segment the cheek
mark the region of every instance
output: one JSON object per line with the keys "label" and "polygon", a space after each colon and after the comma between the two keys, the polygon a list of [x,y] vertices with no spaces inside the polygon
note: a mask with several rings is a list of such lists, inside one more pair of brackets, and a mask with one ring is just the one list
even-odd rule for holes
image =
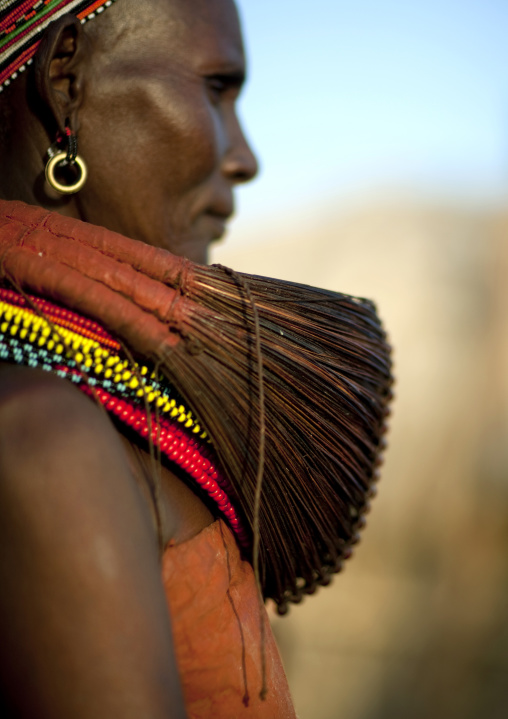
{"label": "cheek", "polygon": [[173,193],[178,195],[196,188],[205,181],[218,169],[221,155],[221,145],[220,128],[214,113],[200,103],[188,104],[181,103],[176,113],[171,107],[160,113],[159,137],[157,157],[161,165],[161,175],[164,175],[167,186]]}
{"label": "cheek", "polygon": [[[135,126],[136,135],[129,151],[131,162],[135,163],[145,177],[157,179],[163,189],[177,195],[184,193],[203,181],[213,172],[218,162],[220,141],[216,119],[196,87],[166,86],[160,84],[145,87],[142,97],[138,99],[126,121],[127,133]],[[142,166],[146,163],[147,167],[146,172]],[[144,159],[140,163],[140,155]]]}
{"label": "cheek", "polygon": [[107,174],[113,182],[122,185],[135,184],[139,191],[158,189],[180,195],[207,179],[218,166],[223,149],[224,139],[219,116],[198,86],[148,81],[135,86],[130,82],[127,88],[111,85],[94,103],[89,112],[85,113],[80,132],[80,146],[88,157],[89,166],[100,166],[100,175],[104,179]]}

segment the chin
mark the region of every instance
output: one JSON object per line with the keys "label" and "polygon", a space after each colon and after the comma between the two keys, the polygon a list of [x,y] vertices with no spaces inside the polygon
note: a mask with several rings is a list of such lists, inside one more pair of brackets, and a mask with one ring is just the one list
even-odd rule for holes
{"label": "chin", "polygon": [[179,256],[184,257],[193,262],[204,265],[208,264],[209,248],[212,239],[189,239],[180,243],[170,242],[166,243],[162,246],[173,254]]}

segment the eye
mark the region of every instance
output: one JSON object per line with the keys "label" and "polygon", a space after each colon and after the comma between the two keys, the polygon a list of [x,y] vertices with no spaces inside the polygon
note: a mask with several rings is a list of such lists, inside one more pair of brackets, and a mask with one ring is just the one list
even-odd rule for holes
{"label": "eye", "polygon": [[223,93],[227,89],[227,84],[224,79],[220,76],[214,76],[206,78],[207,86],[211,92],[219,95]]}
{"label": "eye", "polygon": [[228,88],[227,84],[222,76],[215,75],[205,78],[207,90],[209,96],[213,104],[218,104],[221,100],[225,94]]}
{"label": "eye", "polygon": [[243,83],[243,76],[236,74],[216,74],[208,76],[205,79],[207,89],[213,103],[217,103],[225,98],[235,100],[238,96]]}

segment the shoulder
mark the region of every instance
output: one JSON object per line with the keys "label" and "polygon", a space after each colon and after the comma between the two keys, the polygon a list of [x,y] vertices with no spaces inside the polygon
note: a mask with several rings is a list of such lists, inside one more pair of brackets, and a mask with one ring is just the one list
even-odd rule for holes
{"label": "shoulder", "polygon": [[41,370],[4,364],[0,364],[0,429],[5,451],[12,453],[28,442],[32,442],[34,451],[40,451],[40,442],[64,439],[60,433],[93,432],[97,425],[104,423],[100,410],[85,396],[68,382]]}
{"label": "shoulder", "polygon": [[56,544],[52,550],[65,554],[65,548],[73,545],[72,538],[81,532],[81,539],[100,528],[118,532],[129,531],[135,516],[138,524],[144,524],[149,516],[147,506],[131,473],[128,460],[118,434],[104,410],[70,383],[43,371],[20,367],[0,365],[0,522],[5,530],[20,531],[19,541],[28,541],[28,534],[9,524],[11,517],[23,516],[25,527],[35,535],[40,533],[40,547],[48,539],[46,522],[50,520],[55,531],[66,537],[66,543]]}
{"label": "shoulder", "polygon": [[10,492],[12,500],[17,494],[24,502],[26,493],[35,495],[43,491],[49,502],[52,492],[67,493],[69,500],[74,489],[85,499],[87,486],[92,488],[98,476],[108,472],[113,483],[119,475],[123,475],[123,483],[128,483],[129,472],[124,453],[116,431],[103,410],[70,383],[41,370],[3,365],[0,369],[0,497],[6,500],[5,492]]}
{"label": "shoulder", "polygon": [[25,463],[31,460],[38,461],[56,451],[62,450],[69,441],[73,439],[75,445],[79,435],[83,440],[83,447],[88,439],[100,439],[103,431],[114,436],[114,431],[99,408],[69,382],[41,370],[15,366],[0,364],[0,473],[10,461]]}
{"label": "shoulder", "polygon": [[[52,508],[55,523],[59,520],[58,507],[64,504],[69,518],[76,512],[82,513],[89,502],[99,516],[104,503],[110,513],[115,514],[107,498],[114,496],[116,513],[121,513],[130,497],[130,511],[135,511],[137,503],[141,513],[145,506],[130,471],[128,460],[117,432],[103,409],[68,382],[43,371],[21,367],[0,365],[0,498],[4,503],[23,502],[25,516],[32,516],[31,504],[35,505],[32,521],[37,521],[41,505]],[[62,525],[66,521],[64,512],[61,518]]]}
{"label": "shoulder", "polygon": [[[146,502],[139,491],[119,436],[104,411],[69,383],[42,372],[6,366],[0,367],[0,587],[0,698],[4,690],[10,703],[22,705],[26,716],[84,717],[101,716],[167,716],[167,701],[179,691],[173,659],[169,618],[161,581],[157,543]],[[85,712],[79,702],[83,692],[92,699]],[[23,686],[27,673],[35,678],[28,690]]]}

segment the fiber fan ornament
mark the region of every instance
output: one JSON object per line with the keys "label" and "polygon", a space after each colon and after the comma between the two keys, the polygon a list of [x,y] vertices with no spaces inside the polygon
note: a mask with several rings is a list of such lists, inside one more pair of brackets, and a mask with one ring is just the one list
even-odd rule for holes
{"label": "fiber fan ornament", "polygon": [[0,92],[19,76],[32,61],[44,32],[51,22],[68,13],[74,14],[83,23],[94,18],[113,4],[114,0],[0,0]]}
{"label": "fiber fan ornament", "polygon": [[350,554],[364,519],[380,459],[392,385],[390,349],[371,301],[288,282],[236,273],[219,266],[204,267],[100,228],[19,203],[0,202],[0,278],[3,283],[60,304],[99,323],[141,363],[155,365],[196,416],[209,437],[220,472],[230,489],[228,496],[249,543],[244,551],[258,569],[264,598],[273,598],[283,613],[289,601],[296,601],[328,581]]}

